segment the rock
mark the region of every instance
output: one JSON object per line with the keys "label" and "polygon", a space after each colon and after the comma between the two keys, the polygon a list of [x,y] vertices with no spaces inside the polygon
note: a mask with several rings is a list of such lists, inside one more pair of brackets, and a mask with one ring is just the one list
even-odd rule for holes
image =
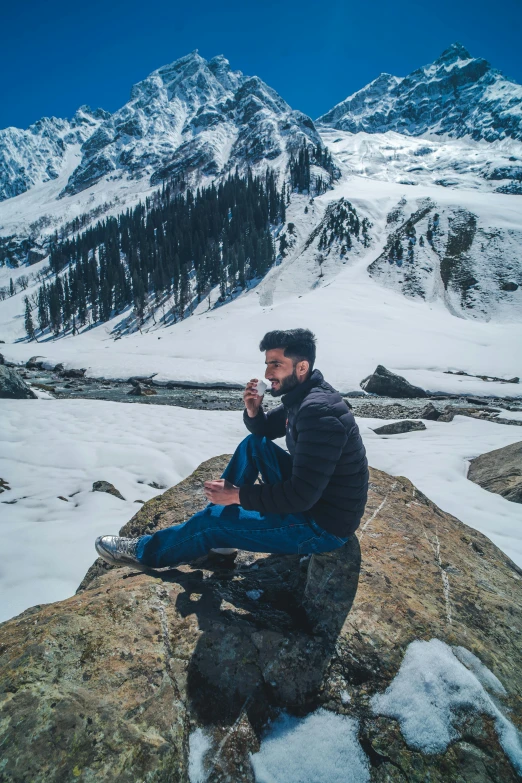
{"label": "rock", "polygon": [[46,358],[42,356],[32,356],[26,363],[25,367],[28,369],[34,369],[43,370],[43,362],[37,360]]}
{"label": "rock", "polygon": [[[436,639],[472,652],[501,682],[507,693],[494,697],[511,722],[522,728],[522,572],[484,536],[438,508],[406,479],[371,470],[368,505],[358,535],[335,552],[309,557],[240,554],[236,570],[183,566],[162,572],[141,573],[129,568],[115,568],[87,576],[78,595],[54,604],[36,606],[0,626],[0,654],[2,773],[4,781],[51,783],[79,779],[125,783],[146,780],[156,783],[188,782],[189,736],[199,727],[210,748],[203,758],[208,782],[254,783],[250,754],[256,752],[268,722],[282,709],[303,717],[319,708],[357,719],[360,742],[369,760],[370,781],[513,783],[518,779],[498,740],[493,720],[468,708],[459,714],[453,739],[443,751],[429,755],[407,745],[397,720],[372,713],[370,697],[385,690],[397,673],[411,641]],[[206,504],[202,482],[220,475],[229,457],[225,455],[203,463],[189,478],[144,505],[121,532],[135,535],[180,522]]]}
{"label": "rock", "polygon": [[439,416],[438,421],[441,422],[445,422],[447,423],[453,421],[457,411],[455,408],[446,408],[446,410]]}
{"label": "rock", "polygon": [[11,487],[9,486],[9,482],[5,480],[2,478],[0,478],[0,493],[2,493],[7,490],[11,490]]}
{"label": "rock", "polygon": [[352,398],[363,398],[367,396],[366,392],[354,390],[356,391],[351,391],[344,394],[343,397]]}
{"label": "rock", "polygon": [[59,363],[56,365],[55,366],[53,371],[58,374],[59,374],[63,373],[65,368],[64,367],[63,363]]}
{"label": "rock", "polygon": [[152,384],[154,377],[159,373],[155,373],[149,376],[133,376],[129,378],[127,382],[132,384],[134,386],[141,384]]}
{"label": "rock", "polygon": [[63,496],[57,496],[57,499],[59,499],[65,502],[69,502],[68,498],[67,498]]}
{"label": "rock", "polygon": [[93,492],[104,492],[112,495],[125,501],[125,499],[121,494],[114,486],[114,485],[106,481],[97,481],[93,483]]}
{"label": "rock", "polygon": [[157,394],[156,390],[142,385],[138,383],[128,392],[128,395],[133,396],[152,396]]}
{"label": "rock", "polygon": [[405,420],[401,420],[387,425],[384,425],[373,430],[376,434],[385,435],[406,433],[412,431],[417,431],[426,430],[426,427],[424,423],[420,421]]}
{"label": "rock", "polygon": [[86,372],[86,368],[78,369],[70,368],[72,369],[64,369],[61,374],[67,378],[84,378]]}
{"label": "rock", "polygon": [[5,360],[3,354],[0,353],[0,365],[4,365],[5,364]]}
{"label": "rock", "polygon": [[419,415],[421,419],[430,420],[437,420],[441,417],[441,413],[430,401],[421,411]]}
{"label": "rock", "polygon": [[508,446],[488,452],[471,460],[468,474],[468,478],[487,490],[501,495],[511,502],[522,503],[522,442],[518,442]]}
{"label": "rock", "polygon": [[36,395],[15,370],[4,365],[0,365],[0,398],[19,399],[37,399]]}
{"label": "rock", "polygon": [[40,390],[46,391],[51,393],[55,393],[56,392],[56,388],[55,387],[48,384],[36,382],[32,382],[32,386]]}
{"label": "rock", "polygon": [[398,398],[410,398],[427,397],[427,393],[419,387],[412,386],[404,377],[395,374],[388,370],[383,365],[378,365],[374,373],[361,381],[361,387],[364,391],[382,396]]}

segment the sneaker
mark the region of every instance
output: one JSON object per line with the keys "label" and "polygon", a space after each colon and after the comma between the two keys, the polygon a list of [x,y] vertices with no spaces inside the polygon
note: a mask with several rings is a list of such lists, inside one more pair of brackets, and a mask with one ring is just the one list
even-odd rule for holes
{"label": "sneaker", "polygon": [[111,565],[127,565],[140,566],[142,569],[147,568],[137,559],[136,552],[139,538],[130,538],[108,535],[98,537],[95,542],[95,547],[97,552],[101,558]]}

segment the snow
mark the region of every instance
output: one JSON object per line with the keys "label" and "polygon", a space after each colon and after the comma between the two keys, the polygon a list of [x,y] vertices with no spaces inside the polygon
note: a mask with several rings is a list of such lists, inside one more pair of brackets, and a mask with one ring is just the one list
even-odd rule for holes
{"label": "snow", "polygon": [[409,745],[427,754],[443,753],[451,741],[460,737],[456,714],[458,710],[473,711],[491,716],[494,720],[499,740],[506,754],[517,771],[522,774],[522,743],[520,734],[489,695],[473,669],[466,668],[467,658],[460,653],[460,660],[445,643],[436,638],[429,641],[412,641],[408,647],[398,673],[385,692],[372,697],[371,704],[376,714],[389,716],[399,721],[402,734]]}
{"label": "snow", "polygon": [[210,740],[201,728],[197,728],[191,734],[189,738],[189,750],[188,773],[190,783],[205,783],[206,777],[203,761],[205,755],[211,746]]}
{"label": "snow", "polygon": [[[232,452],[246,433],[238,413],[188,410],[174,407],[133,405],[89,400],[38,400],[29,401],[2,400],[2,426],[0,436],[0,476],[10,482],[11,490],[1,494],[0,530],[6,545],[0,568],[1,605],[0,620],[4,620],[33,605],[61,600],[73,594],[95,557],[94,540],[99,534],[115,534],[141,507],[135,500],[146,501],[159,493],[149,483],[172,486],[187,476],[203,461],[217,454]],[[122,493],[125,502],[106,493],[92,492],[92,483],[99,480],[109,481]]]}
{"label": "snow", "polygon": [[319,709],[304,718],[295,718],[284,713],[272,723],[267,734],[261,743],[260,752],[250,755],[257,783],[364,783],[370,780],[368,761],[358,741],[358,722],[354,718],[333,713],[323,709]]}

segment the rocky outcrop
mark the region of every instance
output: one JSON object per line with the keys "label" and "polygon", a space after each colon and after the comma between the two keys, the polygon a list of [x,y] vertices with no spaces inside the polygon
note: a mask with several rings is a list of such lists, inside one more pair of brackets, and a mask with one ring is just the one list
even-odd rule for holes
{"label": "rocky outcrop", "polygon": [[422,410],[419,415],[421,419],[430,420],[438,420],[441,414],[441,413],[430,401]]}
{"label": "rocky outcrop", "polygon": [[[320,707],[332,714],[350,716],[356,721],[358,740],[367,757],[370,781],[483,781],[515,783],[517,776],[499,742],[492,717],[469,708],[456,714],[453,740],[445,749],[427,755],[407,744],[397,720],[375,712],[370,697],[385,690],[398,671],[410,642],[435,638],[473,653],[498,677],[505,690],[496,700],[515,725],[522,728],[522,572],[485,537],[437,508],[406,479],[372,470],[368,506],[357,536],[336,552],[310,557],[242,554],[235,569],[213,570],[208,562],[145,574],[123,567],[90,574],[78,595],[56,604],[35,607],[0,626],[1,739],[3,750],[2,780],[11,783],[70,780],[171,783],[188,783],[188,763],[201,762],[203,781],[254,783],[250,754],[258,750],[267,722],[282,709],[303,717]],[[190,478],[144,505],[126,527],[127,534],[141,533],[175,523],[205,505],[203,481],[220,475],[227,456],[205,462]],[[201,737],[206,738],[199,760],[190,755]]]}
{"label": "rocky outcrop", "polygon": [[36,395],[15,370],[5,365],[0,365],[0,398],[21,399],[37,399]]}
{"label": "rocky outcrop", "polygon": [[471,460],[468,474],[468,478],[487,490],[501,495],[512,502],[522,503],[522,441],[502,448],[494,450]]}
{"label": "rocky outcrop", "polygon": [[100,492],[110,494],[120,499],[125,500],[125,499],[116,487],[112,483],[102,480],[93,482],[92,492]]}
{"label": "rocky outcrop", "polygon": [[420,421],[405,420],[401,420],[389,424],[378,427],[373,430],[376,434],[384,435],[399,434],[415,431],[419,431],[426,430],[426,427],[424,423]]}
{"label": "rocky outcrop", "polygon": [[378,365],[374,373],[362,380],[360,385],[363,390],[369,393],[396,398],[410,398],[427,397],[426,391],[421,388],[413,386],[403,377],[393,373],[381,365]]}

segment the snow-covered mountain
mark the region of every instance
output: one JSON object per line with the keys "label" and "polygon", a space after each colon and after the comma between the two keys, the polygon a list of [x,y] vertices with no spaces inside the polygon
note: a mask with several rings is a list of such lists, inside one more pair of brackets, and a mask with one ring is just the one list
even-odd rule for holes
{"label": "snow-covered mountain", "polygon": [[232,71],[228,61],[221,55],[207,61],[195,51],[171,64],[158,69],[132,88],[130,101],[118,111],[106,119],[82,147],[82,161],[72,174],[63,193],[73,194],[88,188],[105,176],[150,177],[151,184],[157,184],[169,176],[194,172],[213,177],[237,167],[255,166],[260,163],[286,163],[291,153],[297,151],[305,139],[321,145],[320,139],[310,118],[292,109],[277,93],[257,77],[246,77],[239,71]]}
{"label": "snow-covered mountain", "polygon": [[[314,199],[293,193],[285,227],[276,230],[285,247],[274,267],[256,289],[240,295],[266,306],[334,284],[347,272],[364,278],[372,290],[385,287],[408,299],[441,306],[461,319],[519,321],[522,310],[522,264],[518,250],[522,237],[522,174],[522,143],[519,138],[522,87],[505,79],[483,60],[472,59],[460,45],[453,45],[435,62],[402,79],[384,75],[321,118],[318,133],[311,119],[292,109],[275,91],[258,79],[233,70],[222,55],[206,61],[195,52],[155,71],[132,89],[130,102],[112,115],[83,107],[71,121],[43,120],[27,131],[6,130],[0,139],[21,139],[12,155],[4,142],[0,183],[4,188],[4,200],[0,205],[0,288],[29,270],[30,281],[44,267],[51,235],[70,236],[104,216],[117,215],[153,194],[165,177],[180,174],[192,184],[209,184],[237,167],[244,171],[248,165],[262,172],[269,166],[289,185],[289,157],[306,142],[328,148],[339,174],[328,192]],[[20,293],[0,304],[5,314],[22,312]],[[25,332],[20,316],[5,332],[20,340]],[[1,267],[4,257],[18,261],[24,268]],[[16,190],[13,185],[16,166],[25,168]],[[214,293],[193,314],[218,302]],[[119,329],[118,317],[103,329]]]}
{"label": "snow-covered mountain", "polygon": [[62,170],[67,150],[85,142],[110,115],[102,109],[92,110],[87,106],[81,106],[70,121],[54,117],[41,119],[25,130],[12,127],[0,130],[0,201],[11,198],[25,192],[35,185],[58,177]]}
{"label": "snow-covered mountain", "polygon": [[[388,131],[417,136],[428,133],[459,138],[463,136],[490,141],[506,138],[522,139],[522,86],[507,78],[482,58],[473,58],[461,44],[455,43],[431,64],[420,68],[403,78],[384,73],[362,89],[351,95],[317,120],[318,124],[352,132],[382,133]],[[519,178],[522,179],[522,169],[519,162]]]}

